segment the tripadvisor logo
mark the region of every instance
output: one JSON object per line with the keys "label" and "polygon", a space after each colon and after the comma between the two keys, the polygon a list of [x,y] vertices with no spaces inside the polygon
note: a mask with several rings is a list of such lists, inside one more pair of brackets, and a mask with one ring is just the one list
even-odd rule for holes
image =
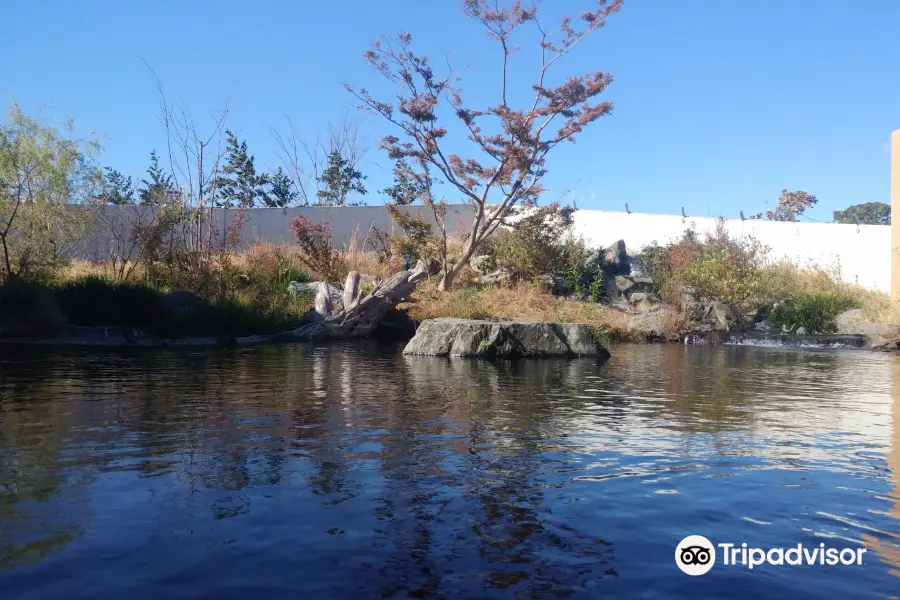
{"label": "tripadvisor logo", "polygon": [[675,562],[682,572],[692,576],[698,576],[708,573],[716,563],[718,549],[722,566],[742,566],[751,570],[765,564],[776,566],[822,565],[826,566],[849,565],[862,565],[862,558],[867,549],[863,548],[842,548],[826,547],[824,543],[809,548],[801,544],[788,548],[778,547],[766,549],[748,546],[747,544],[723,543],[714,544],[704,536],[692,535],[681,540],[675,550]]}
{"label": "tripadvisor logo", "polygon": [[676,564],[685,573],[692,576],[697,576],[705,574],[714,566],[716,559],[715,547],[707,538],[697,535],[692,535],[683,539],[676,548],[675,555]]}

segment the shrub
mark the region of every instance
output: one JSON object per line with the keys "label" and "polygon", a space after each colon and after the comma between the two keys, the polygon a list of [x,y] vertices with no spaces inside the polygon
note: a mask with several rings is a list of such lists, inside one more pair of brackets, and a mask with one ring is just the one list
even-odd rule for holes
{"label": "shrub", "polygon": [[[493,243],[493,253],[497,264],[512,267],[520,278],[530,280],[537,276],[548,274],[562,275],[567,273],[584,262],[587,252],[583,243],[569,235],[574,210],[569,207],[561,207],[556,203],[547,206],[520,210],[509,219],[507,225],[496,237]],[[581,280],[583,274],[579,273],[577,278]]]}
{"label": "shrub", "polygon": [[664,299],[671,302],[676,301],[682,286],[689,285],[695,287],[699,296],[725,301],[740,307],[748,307],[759,300],[763,292],[763,274],[768,248],[751,236],[730,238],[723,221],[719,221],[714,232],[701,239],[693,228],[689,228],[680,239],[663,247],[655,244],[645,248],[640,258],[640,262],[648,276],[652,277],[661,288]]}
{"label": "shrub", "polygon": [[808,333],[825,333],[833,331],[834,319],[842,312],[853,307],[855,303],[852,299],[844,295],[827,292],[822,294],[812,295],[804,294],[778,305],[772,312],[770,316],[770,322],[777,327],[793,331],[800,327],[805,328]]}
{"label": "shrub", "polygon": [[395,205],[387,204],[386,208],[394,221],[403,231],[406,236],[391,236],[390,243],[390,253],[392,258],[407,255],[414,261],[420,258],[426,259],[437,258],[440,253],[439,243],[433,232],[433,227],[419,214],[414,215],[399,209]]}
{"label": "shrub", "polygon": [[303,253],[301,258],[307,267],[324,278],[328,281],[337,282],[342,278],[346,270],[343,259],[333,246],[332,235],[330,224],[326,222],[316,222],[302,215],[298,215],[291,220],[291,225],[298,243]]}

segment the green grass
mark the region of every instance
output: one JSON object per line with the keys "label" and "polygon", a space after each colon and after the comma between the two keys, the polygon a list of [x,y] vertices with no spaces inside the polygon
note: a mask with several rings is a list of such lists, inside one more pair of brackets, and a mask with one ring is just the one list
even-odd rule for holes
{"label": "green grass", "polygon": [[808,333],[827,333],[833,330],[833,321],[842,312],[855,306],[854,301],[846,295],[827,292],[822,294],[802,294],[777,306],[772,312],[769,319],[771,323],[777,327],[794,331],[801,327],[805,328]]}

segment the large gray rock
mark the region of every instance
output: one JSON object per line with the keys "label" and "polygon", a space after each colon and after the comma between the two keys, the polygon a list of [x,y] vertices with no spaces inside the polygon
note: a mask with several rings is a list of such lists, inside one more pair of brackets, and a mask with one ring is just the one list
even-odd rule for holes
{"label": "large gray rock", "polygon": [[519,322],[496,322],[450,318],[439,318],[423,321],[404,350],[404,354],[415,354],[441,356],[516,357],[567,357],[584,356],[608,358],[609,354],[599,343],[588,327],[582,324],[566,324]]}
{"label": "large gray rock", "polygon": [[615,279],[617,291],[621,293],[626,293],[630,291],[635,287],[635,283],[632,277],[623,275],[617,275]]}
{"label": "large gray rock", "polygon": [[606,272],[611,275],[630,275],[631,271],[631,264],[628,258],[627,252],[624,240],[619,240],[603,251],[603,267]]}
{"label": "large gray rock", "polygon": [[867,320],[862,309],[852,309],[842,313],[835,318],[836,333],[840,335],[866,335],[869,347],[876,347],[891,343],[900,336],[900,325],[887,323],[872,323]]}
{"label": "large gray rock", "polygon": [[862,309],[851,309],[841,313],[835,319],[836,332],[839,334],[861,334],[863,326],[867,323]]}
{"label": "large gray rock", "polygon": [[714,319],[714,329],[720,331],[736,331],[740,330],[740,318],[735,310],[728,304],[722,301],[714,301],[710,303],[711,315]]}
{"label": "large gray rock", "polygon": [[628,331],[649,337],[656,337],[665,338],[680,333],[676,330],[680,322],[679,314],[671,308],[664,307],[656,311],[634,315],[629,317],[628,322]]}
{"label": "large gray rock", "polygon": [[633,310],[640,313],[650,312],[659,308],[661,301],[657,294],[650,292],[633,292],[629,297],[629,302]]}
{"label": "large gray rock", "polygon": [[740,331],[742,327],[742,320],[738,313],[728,303],[721,301],[713,301],[707,302],[686,299],[694,296],[683,292],[683,312],[686,319],[693,322],[697,331],[718,331],[731,332]]}

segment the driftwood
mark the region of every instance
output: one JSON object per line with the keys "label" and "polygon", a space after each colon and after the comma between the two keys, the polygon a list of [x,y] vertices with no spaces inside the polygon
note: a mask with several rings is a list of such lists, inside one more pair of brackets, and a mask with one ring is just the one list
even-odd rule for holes
{"label": "driftwood", "polygon": [[349,274],[345,283],[343,300],[344,306],[340,311],[330,315],[331,302],[325,285],[319,287],[315,305],[321,319],[284,335],[294,339],[345,339],[368,336],[373,333],[387,313],[397,304],[406,299],[420,281],[426,279],[428,272],[420,270],[402,271],[387,279],[376,283],[371,293],[363,297],[360,287],[360,274],[354,271]]}

